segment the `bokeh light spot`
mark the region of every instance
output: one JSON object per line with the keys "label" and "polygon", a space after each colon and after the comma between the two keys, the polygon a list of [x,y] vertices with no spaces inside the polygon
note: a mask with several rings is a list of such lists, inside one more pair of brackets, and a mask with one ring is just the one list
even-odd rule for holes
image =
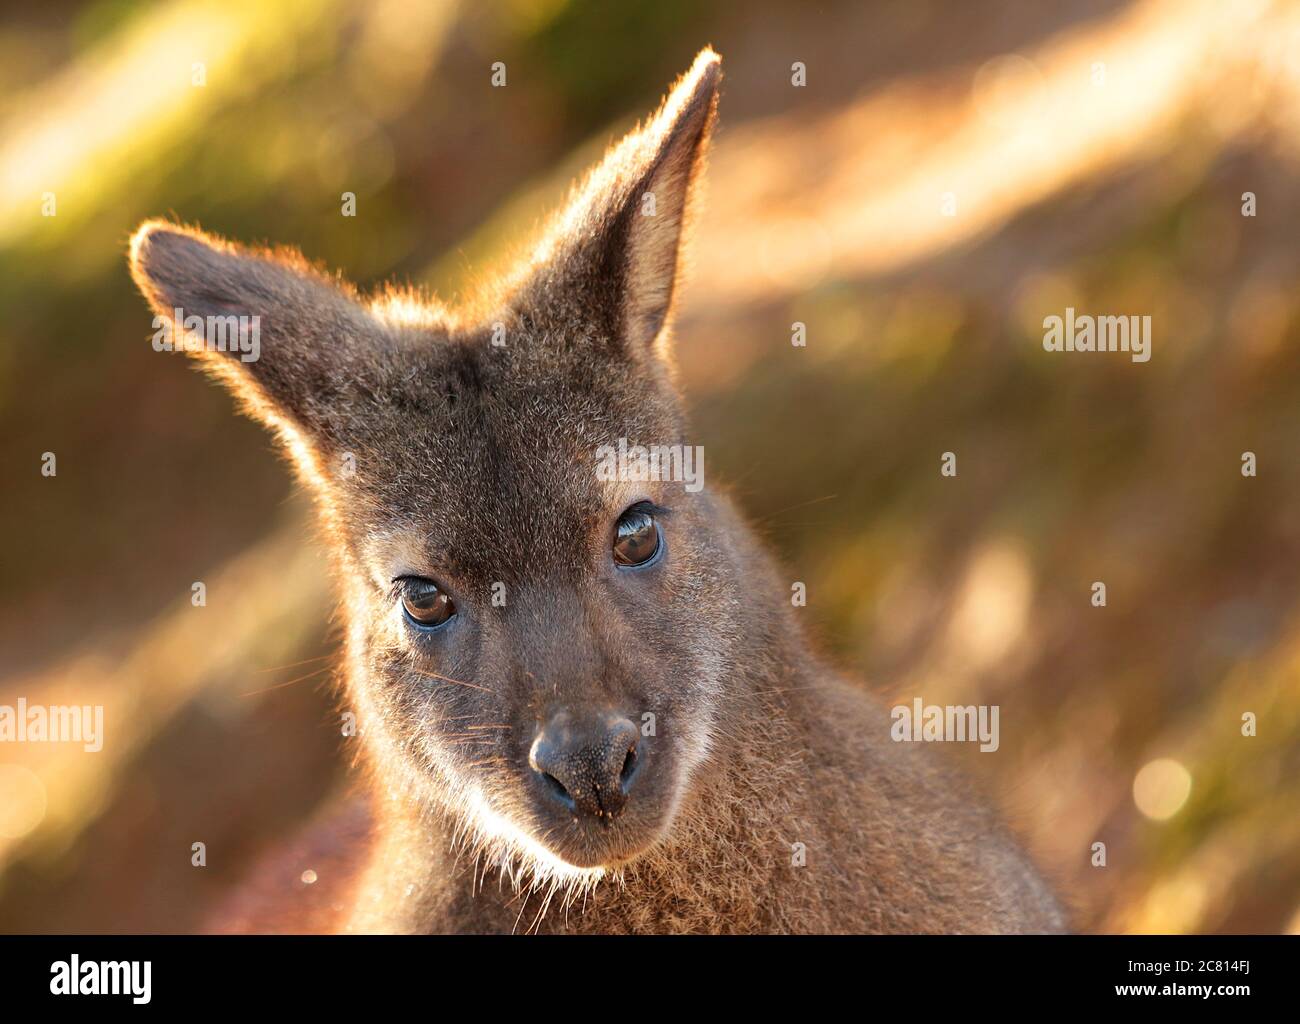
{"label": "bokeh light spot", "polygon": [[1170,819],[1184,806],[1191,792],[1192,780],[1190,773],[1181,763],[1173,759],[1161,758],[1150,762],[1141,768],[1134,779],[1133,790],[1135,804],[1143,815],[1155,821],[1164,821]]}
{"label": "bokeh light spot", "polygon": [[11,839],[22,838],[34,830],[44,819],[47,807],[46,787],[36,774],[24,765],[0,764],[0,836]]}

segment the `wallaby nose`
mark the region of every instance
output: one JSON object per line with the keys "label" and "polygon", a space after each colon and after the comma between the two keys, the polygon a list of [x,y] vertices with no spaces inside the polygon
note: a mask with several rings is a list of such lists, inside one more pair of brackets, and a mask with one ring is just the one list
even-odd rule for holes
{"label": "wallaby nose", "polygon": [[561,711],[547,723],[534,741],[529,758],[531,767],[541,775],[543,784],[553,798],[578,815],[607,820],[617,816],[624,808],[639,769],[638,730],[629,719],[613,714],[574,715]]}

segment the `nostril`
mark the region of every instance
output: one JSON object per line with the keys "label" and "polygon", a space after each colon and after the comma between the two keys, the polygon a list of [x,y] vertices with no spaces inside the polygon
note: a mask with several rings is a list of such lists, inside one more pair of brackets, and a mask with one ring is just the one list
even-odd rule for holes
{"label": "nostril", "polygon": [[627,752],[619,777],[621,787],[625,793],[637,769],[638,761],[636,747],[632,746]]}
{"label": "nostril", "polygon": [[560,781],[548,772],[541,772],[543,780],[554,796],[564,804],[568,809],[573,810],[575,806],[575,802],[568,790]]}

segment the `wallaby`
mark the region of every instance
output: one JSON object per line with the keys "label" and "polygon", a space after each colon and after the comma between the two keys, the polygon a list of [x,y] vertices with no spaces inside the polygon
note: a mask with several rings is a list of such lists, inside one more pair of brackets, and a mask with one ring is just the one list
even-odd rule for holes
{"label": "wallaby", "polygon": [[[577,188],[534,250],[456,311],[393,289],[370,301],[292,252],[243,249],[169,222],[145,222],[131,241],[132,274],[164,324],[173,324],[183,347],[277,435],[316,503],[343,593],[346,706],[357,718],[370,796],[305,840],[245,927],[373,932],[1051,932],[1066,926],[1055,898],[1015,841],[929,744],[894,742],[889,711],[826,666],[807,643],[786,580],[722,494],[647,471],[601,473],[602,457],[621,444],[679,454],[690,447],[668,342],[682,251],[716,111],[721,59],[706,48],[650,120],[616,145]],[[245,317],[239,345],[214,345],[195,328],[209,318]],[[292,915],[314,890],[330,894],[315,916]],[[321,876],[313,888],[296,880],[310,866]]]}

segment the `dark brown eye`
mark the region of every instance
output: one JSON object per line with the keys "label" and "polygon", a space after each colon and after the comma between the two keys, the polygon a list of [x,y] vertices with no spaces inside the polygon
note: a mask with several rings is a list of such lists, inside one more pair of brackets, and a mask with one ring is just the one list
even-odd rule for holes
{"label": "dark brown eye", "polygon": [[613,545],[614,562],[623,566],[637,566],[646,564],[656,557],[661,544],[660,531],[655,519],[647,512],[633,508],[627,511],[619,519]]}
{"label": "dark brown eye", "polygon": [[407,579],[401,600],[407,619],[419,628],[432,629],[446,624],[456,613],[455,605],[448,596],[429,580],[419,579]]}

